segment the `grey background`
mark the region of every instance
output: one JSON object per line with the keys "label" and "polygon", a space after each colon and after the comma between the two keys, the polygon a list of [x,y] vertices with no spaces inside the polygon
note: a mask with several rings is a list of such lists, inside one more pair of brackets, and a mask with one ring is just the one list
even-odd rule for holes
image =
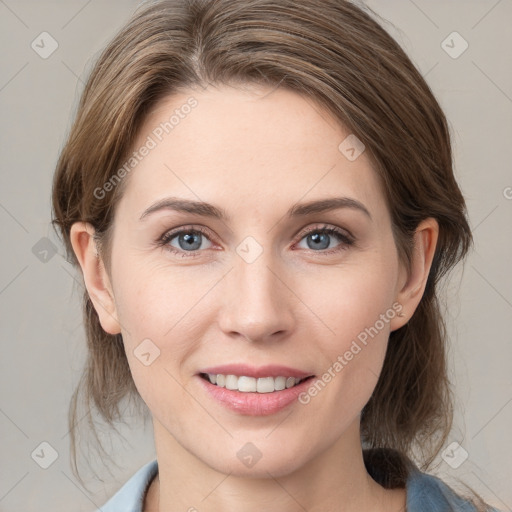
{"label": "grey background", "polygon": [[[94,479],[86,464],[80,466],[91,493],[87,493],[72,475],[69,460],[68,403],[85,359],[85,346],[80,305],[82,289],[78,274],[65,260],[63,250],[50,225],[50,192],[53,169],[71,122],[84,81],[97,54],[138,5],[138,1],[62,0],[0,0],[1,69],[0,73],[1,137],[0,223],[2,232],[0,276],[1,339],[0,376],[0,437],[2,460],[0,467],[0,511],[93,510],[105,502],[141,465],[155,457],[151,425],[128,415],[129,428],[120,426],[125,442],[104,430],[102,437],[118,465],[109,472],[92,453],[91,464],[105,482]],[[476,247],[463,268],[459,266],[447,287],[452,375],[457,398],[457,416],[448,444],[458,442],[469,456],[458,468],[451,467],[465,453],[458,449],[438,459],[437,473],[458,488],[458,479],[472,486],[490,503],[504,510],[512,510],[512,383],[511,360],[512,274],[509,267],[512,250],[512,56],[512,0],[373,0],[366,3],[397,27],[383,24],[402,45],[424,75],[449,118],[453,137],[456,173],[467,201]],[[30,45],[45,30],[59,43],[56,51],[44,60]],[[461,40],[445,40],[455,30],[470,44],[466,51],[455,59],[445,51],[446,44],[460,50]],[[59,456],[46,470],[39,466],[49,461],[53,448]],[[57,246],[55,255],[46,237]]]}

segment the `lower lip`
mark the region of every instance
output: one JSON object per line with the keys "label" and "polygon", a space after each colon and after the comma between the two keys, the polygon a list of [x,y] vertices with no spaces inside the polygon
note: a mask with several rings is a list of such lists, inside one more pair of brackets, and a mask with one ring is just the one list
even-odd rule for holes
{"label": "lower lip", "polygon": [[207,393],[222,405],[238,413],[251,416],[262,416],[274,414],[284,409],[296,400],[300,394],[308,388],[313,378],[308,378],[292,388],[287,388],[283,390],[270,393],[242,392],[227,389],[222,387],[216,386],[200,376],[197,376]]}

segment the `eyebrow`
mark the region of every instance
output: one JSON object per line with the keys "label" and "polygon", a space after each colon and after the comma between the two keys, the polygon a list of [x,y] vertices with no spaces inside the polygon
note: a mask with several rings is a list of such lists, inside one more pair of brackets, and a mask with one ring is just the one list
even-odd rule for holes
{"label": "eyebrow", "polygon": [[[141,221],[157,211],[168,210],[187,213],[228,221],[229,217],[224,209],[220,208],[208,203],[173,197],[169,197],[158,201],[146,209],[142,214],[140,218]],[[355,199],[347,197],[335,197],[312,201],[294,205],[287,211],[286,216],[290,218],[309,215],[344,208],[354,209],[362,212],[372,221],[372,216],[366,207],[359,201]]]}

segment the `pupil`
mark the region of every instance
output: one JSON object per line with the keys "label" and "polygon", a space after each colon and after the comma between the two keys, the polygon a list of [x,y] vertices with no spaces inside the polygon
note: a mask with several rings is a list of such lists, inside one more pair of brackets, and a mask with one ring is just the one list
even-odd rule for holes
{"label": "pupil", "polygon": [[193,247],[194,241],[195,238],[199,238],[199,234],[186,234],[181,236],[183,237],[183,238],[186,243],[187,247],[186,248],[187,250],[192,249],[198,249],[200,246],[200,241],[199,244],[195,247]]}
{"label": "pupil", "polygon": [[[308,245],[311,246],[308,248],[319,248],[326,249],[329,245],[329,241],[328,237],[326,233],[319,233],[315,234],[309,236],[315,241],[312,247],[309,243]],[[321,237],[323,237],[323,241],[325,242],[321,248],[320,245],[322,245]]]}

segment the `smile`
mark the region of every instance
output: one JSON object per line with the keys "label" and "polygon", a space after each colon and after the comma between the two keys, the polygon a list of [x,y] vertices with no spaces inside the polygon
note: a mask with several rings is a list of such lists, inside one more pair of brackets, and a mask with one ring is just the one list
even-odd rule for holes
{"label": "smile", "polygon": [[313,376],[302,378],[284,376],[270,377],[262,377],[258,378],[245,376],[227,375],[221,374],[201,373],[200,376],[204,379],[217,386],[231,390],[246,393],[272,393],[276,391],[280,391],[294,387],[304,381],[313,377]]}

